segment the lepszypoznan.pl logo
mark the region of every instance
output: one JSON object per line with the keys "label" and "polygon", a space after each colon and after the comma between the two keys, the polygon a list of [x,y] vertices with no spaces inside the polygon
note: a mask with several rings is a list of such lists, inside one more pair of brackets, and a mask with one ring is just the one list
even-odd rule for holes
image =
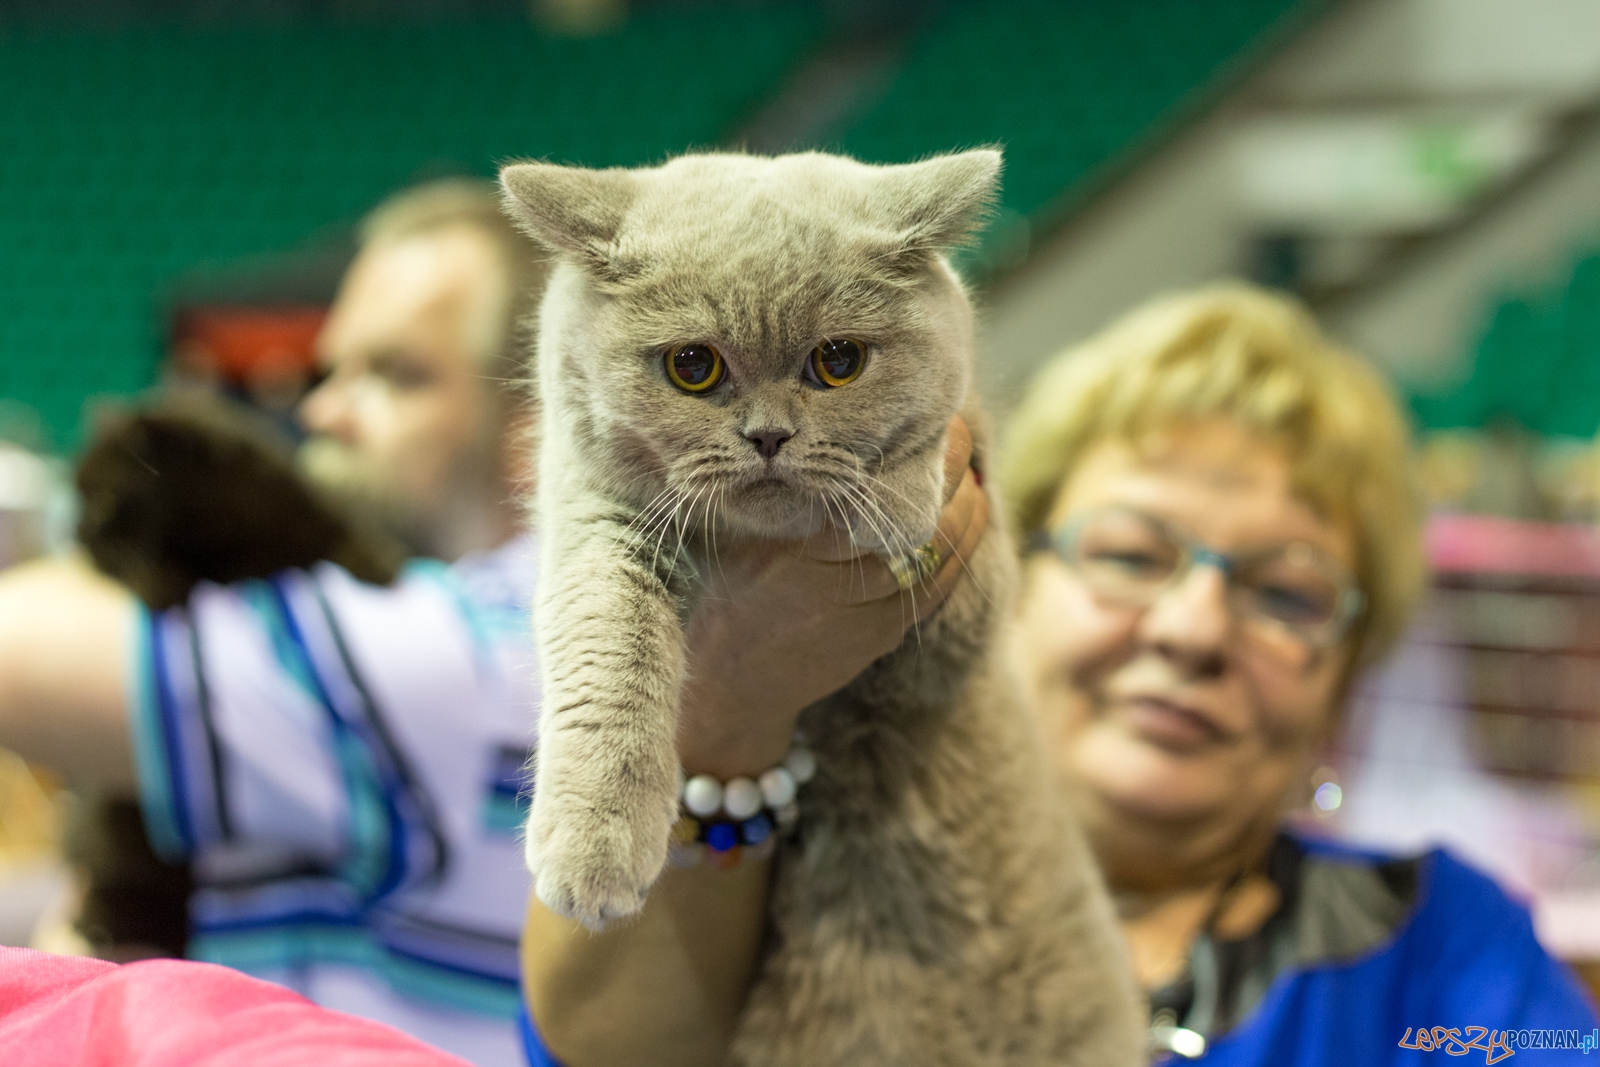
{"label": "lepszypoznan.pl logo", "polygon": [[1434,1026],[1430,1028],[1408,1028],[1398,1047],[1426,1051],[1439,1051],[1451,1056],[1463,1056],[1474,1050],[1486,1052],[1486,1064],[1494,1064],[1519,1052],[1559,1049],[1580,1051],[1585,1055],[1600,1048],[1600,1028],[1585,1033],[1577,1029],[1540,1029],[1494,1030],[1480,1026],[1454,1027]]}

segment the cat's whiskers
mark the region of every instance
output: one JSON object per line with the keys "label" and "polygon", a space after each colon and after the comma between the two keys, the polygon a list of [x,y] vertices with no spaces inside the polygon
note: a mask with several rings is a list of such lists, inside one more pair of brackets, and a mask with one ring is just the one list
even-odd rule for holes
{"label": "cat's whiskers", "polygon": [[[854,539],[842,501],[835,500],[834,495],[824,489],[818,497],[824,505],[827,522],[834,532],[836,539],[841,527],[853,546]],[[863,597],[867,592],[865,566],[858,554],[853,553],[848,559],[849,565],[846,572],[846,592],[848,596],[853,589],[854,577],[858,570],[861,576]],[[835,519],[837,506],[837,522]]]}
{"label": "cat's whiskers", "polygon": [[[849,485],[850,500],[856,505],[857,512],[868,525],[879,542],[887,548],[900,543],[899,531],[877,501],[871,497],[862,483],[857,481]],[[916,582],[904,589],[909,598],[912,615],[911,628],[915,631],[919,653],[921,649],[920,619],[916,601]]]}
{"label": "cat's whiskers", "polygon": [[711,556],[719,578],[726,579],[720,560],[720,555],[717,539],[717,512],[726,504],[726,498],[729,487],[727,481],[722,481],[718,485],[714,501],[713,509],[708,523],[710,535]]}
{"label": "cat's whiskers", "polygon": [[676,524],[678,528],[678,538],[673,558],[675,562],[682,559],[685,543],[692,521],[692,517],[700,499],[710,488],[710,482],[704,482],[692,488],[692,496],[688,496],[687,505],[680,513]]}
{"label": "cat's whiskers", "polygon": [[666,539],[675,527],[680,531],[677,552],[671,562],[673,571],[681,558],[683,537],[683,522],[686,504],[692,504],[688,493],[669,476],[668,486],[656,499],[663,502],[655,506],[658,512],[646,527],[647,533],[653,530],[653,540],[651,569],[658,573]]}
{"label": "cat's whiskers", "polygon": [[661,521],[657,524],[652,546],[652,570],[660,573],[660,561],[665,545],[665,539],[669,536],[676,525],[676,514],[684,498],[682,493],[678,492],[674,498],[673,505],[662,517]]}
{"label": "cat's whiskers", "polygon": [[[816,462],[820,457],[813,454],[808,462],[798,465],[796,472],[810,481],[808,499],[808,527],[814,516],[815,506],[819,501],[823,506],[825,523],[835,531],[835,536],[842,531],[853,546],[857,542],[841,494],[849,491],[852,479],[851,472],[846,468]],[[859,556],[851,555],[852,568],[846,573],[853,582],[855,566],[861,566],[864,595],[866,591],[866,578],[864,566],[859,563]],[[853,584],[845,590],[848,594]]]}
{"label": "cat's whiskers", "polygon": [[653,540],[651,570],[659,573],[660,567],[660,559],[665,539],[673,528],[676,511],[682,500],[682,493],[676,491],[669,507],[664,510],[658,521],[654,524],[657,529]]}
{"label": "cat's whiskers", "polygon": [[658,514],[651,524],[658,532],[663,528],[669,528],[676,522],[678,514],[685,501],[686,495],[681,487],[673,486],[670,491],[670,495],[663,501]]}
{"label": "cat's whiskers", "polygon": [[[702,511],[703,517],[699,525],[699,531],[703,541],[708,547],[714,538],[712,523],[712,513],[713,507],[720,494],[721,487],[725,483],[720,480],[708,480],[705,486],[704,501]],[[693,517],[691,512],[691,522]]]}
{"label": "cat's whiskers", "polygon": [[[888,549],[904,540],[903,532],[881,504],[868,490],[872,476],[865,469],[859,458],[852,453],[851,457],[854,464],[853,476],[847,483],[859,507],[874,514],[881,522],[881,527],[874,526],[874,531],[882,540],[883,546]],[[885,531],[892,536],[884,536]]]}
{"label": "cat's whiskers", "polygon": [[657,493],[635,516],[629,523],[630,536],[624,546],[626,551],[631,554],[637,550],[649,536],[652,527],[665,514],[670,512],[671,497],[677,492],[672,485],[668,484]]}
{"label": "cat's whiskers", "polygon": [[[886,459],[886,454],[884,450],[881,446],[868,442],[863,442],[864,445],[873,449],[877,454],[876,470],[882,472]],[[862,469],[865,471],[864,464]],[[865,473],[871,474],[870,471]]]}
{"label": "cat's whiskers", "polygon": [[[840,498],[841,510],[852,513],[863,523],[877,545],[882,549],[886,549],[894,543],[892,523],[887,528],[882,520],[881,510],[875,514],[865,496],[860,482],[852,479],[842,483],[842,492]],[[852,526],[852,542],[860,544],[856,539]]]}
{"label": "cat's whiskers", "polygon": [[[936,527],[935,536],[943,542],[945,547],[961,564],[968,578],[988,603],[993,604],[993,599],[967,561],[956,552],[957,545],[946,535]],[[870,474],[863,475],[876,487],[895,494],[908,503],[914,503],[901,491],[880,478]]]}
{"label": "cat's whiskers", "polygon": [[[836,452],[848,460],[853,471],[860,477],[871,473],[854,447],[832,440],[821,440],[817,446]],[[881,446],[870,441],[862,441],[859,446],[872,449],[877,455],[876,470],[882,471],[885,459],[885,451]]]}
{"label": "cat's whiskers", "polygon": [[[632,530],[623,546],[625,552],[633,558],[642,560],[644,547],[652,538],[656,529],[666,530],[670,525],[670,518],[679,492],[670,484],[659,492],[645,508],[629,524]],[[659,551],[658,545],[652,554],[650,567],[652,571],[658,571]]]}
{"label": "cat's whiskers", "polygon": [[[845,527],[845,537],[850,536],[850,527],[843,516],[843,506],[838,509],[837,523],[834,517],[834,495],[825,489],[817,492],[815,500],[822,502],[822,519],[834,533],[836,543],[840,526]],[[854,576],[856,576],[856,557],[850,556],[850,565],[845,570],[845,594],[847,598],[854,587]],[[866,596],[867,588],[867,578],[866,569],[862,569],[861,578],[861,593]]]}

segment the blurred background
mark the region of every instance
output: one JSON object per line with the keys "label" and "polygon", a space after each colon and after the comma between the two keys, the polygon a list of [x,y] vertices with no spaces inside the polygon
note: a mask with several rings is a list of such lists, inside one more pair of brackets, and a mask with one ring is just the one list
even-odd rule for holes
{"label": "blurred background", "polygon": [[[489,174],[518,155],[599,166],[648,163],[691,147],[736,146],[767,153],[816,146],[882,162],[991,142],[1007,150],[1004,203],[986,237],[960,264],[984,306],[981,387],[1002,418],[1040,362],[1153,293],[1240,274],[1300,294],[1333,333],[1374,359],[1408,400],[1430,500],[1435,589],[1415,632],[1389,670],[1368,682],[1305,817],[1359,841],[1404,848],[1444,840],[1533,899],[1541,938],[1568,959],[1600,961],[1600,460],[1600,5],[1591,0],[696,0],[53,0],[0,0],[0,566],[64,548],[74,527],[70,466],[104,404],[162,383],[196,383],[246,402],[293,433],[292,408],[317,374],[311,345],[353,244],[352,224],[383,195],[426,177]],[[49,778],[0,755],[0,941],[22,944],[67,877],[55,855],[64,797]]]}

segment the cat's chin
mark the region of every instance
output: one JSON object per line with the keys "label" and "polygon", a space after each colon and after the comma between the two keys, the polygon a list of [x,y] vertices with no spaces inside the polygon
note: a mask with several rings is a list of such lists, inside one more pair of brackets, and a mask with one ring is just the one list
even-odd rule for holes
{"label": "cat's chin", "polygon": [[726,507],[717,516],[717,525],[735,536],[753,539],[780,540],[797,540],[809,537],[822,529],[824,512],[821,507],[794,500],[791,491],[789,496],[753,502],[740,501],[738,507]]}
{"label": "cat's chin", "polygon": [[803,540],[821,533],[831,521],[840,531],[847,531],[851,544],[857,549],[884,557],[904,555],[935,536],[931,526],[922,537],[913,532],[908,540],[885,541],[880,535],[883,525],[865,522],[859,516],[841,513],[836,505],[829,507],[816,498],[797,497],[792,488],[784,487],[783,491],[763,492],[754,499],[738,498],[719,510],[716,516],[716,526],[725,536],[767,540]]}

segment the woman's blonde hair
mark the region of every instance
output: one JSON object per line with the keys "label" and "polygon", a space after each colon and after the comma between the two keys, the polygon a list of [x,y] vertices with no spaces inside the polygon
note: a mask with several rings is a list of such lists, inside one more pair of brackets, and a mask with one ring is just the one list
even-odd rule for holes
{"label": "woman's blonde hair", "polygon": [[1371,663],[1389,650],[1404,630],[1426,577],[1421,540],[1422,503],[1414,481],[1405,424],[1384,381],[1365,361],[1331,342],[1297,302],[1239,283],[1228,283],[1154,300],[1138,308],[1090,340],[1060,355],[1041,372],[1009,424],[1002,464],[1002,484],[1018,533],[1029,540],[1044,528],[1061,490],[1090,447],[1109,438],[1136,443],[1179,423],[1225,418],[1281,447],[1289,459],[1295,491],[1323,516],[1349,524],[1356,538],[1356,576],[1366,598],[1366,609],[1351,633],[1356,665]]}

